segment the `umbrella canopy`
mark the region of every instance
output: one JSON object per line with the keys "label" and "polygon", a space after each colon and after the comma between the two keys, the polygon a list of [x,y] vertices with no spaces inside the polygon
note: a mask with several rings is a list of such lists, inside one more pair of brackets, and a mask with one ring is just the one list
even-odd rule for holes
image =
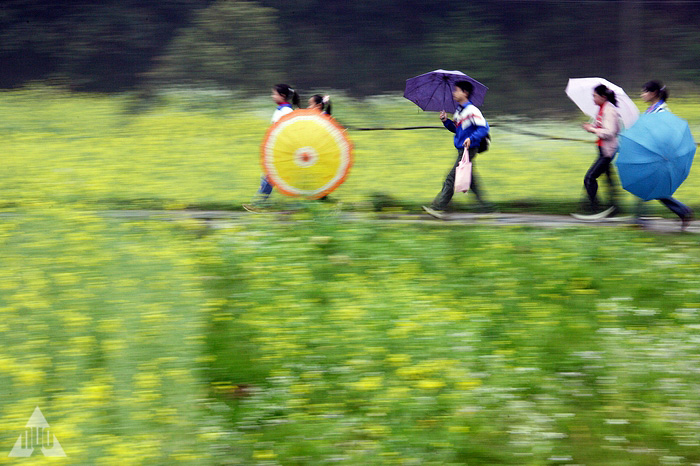
{"label": "umbrella canopy", "polygon": [[275,124],[269,128],[261,146],[261,159],[264,170],[270,181],[285,195],[305,197],[311,199],[321,198],[334,190],[345,180],[353,161],[352,152],[353,146],[345,133],[345,129],[332,118],[315,110],[304,109],[294,111],[284,116]]}
{"label": "umbrella canopy", "polygon": [[594,118],[597,115],[599,108],[593,101],[593,89],[599,85],[603,84],[610,89],[614,91],[616,97],[618,110],[622,119],[623,125],[627,128],[631,128],[639,117],[639,111],[637,107],[627,95],[622,88],[602,78],[594,77],[589,78],[575,78],[569,79],[565,92],[570,99],[587,115]]}
{"label": "umbrella canopy", "polygon": [[416,104],[425,111],[444,111],[452,113],[456,110],[457,104],[453,99],[452,92],[454,88],[454,84],[459,81],[469,81],[474,85],[474,89],[470,97],[470,101],[475,105],[480,107],[483,103],[488,88],[481,83],[459,71],[448,71],[440,69],[411,78],[406,81],[404,97]]}
{"label": "umbrella canopy", "polygon": [[641,198],[647,200],[671,197],[676,190],[688,176],[696,150],[696,146],[687,122],[667,111],[642,115],[634,126],[620,135],[619,155],[616,162],[623,188]]}

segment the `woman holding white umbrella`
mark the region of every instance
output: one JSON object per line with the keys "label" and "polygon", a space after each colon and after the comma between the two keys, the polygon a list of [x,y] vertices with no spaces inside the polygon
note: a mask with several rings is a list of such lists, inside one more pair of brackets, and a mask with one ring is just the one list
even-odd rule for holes
{"label": "woman holding white umbrella", "polygon": [[[589,215],[573,215],[578,218],[598,219],[616,215],[619,211],[616,201],[616,191],[613,168],[611,163],[618,149],[618,135],[621,129],[620,115],[617,109],[617,102],[615,93],[602,83],[593,88],[593,101],[599,107],[594,123],[584,123],[583,129],[597,136],[598,157],[591,166],[584,177],[584,184],[589,200]],[[609,187],[611,208],[601,211],[597,197],[598,185],[597,179],[605,173]]]}

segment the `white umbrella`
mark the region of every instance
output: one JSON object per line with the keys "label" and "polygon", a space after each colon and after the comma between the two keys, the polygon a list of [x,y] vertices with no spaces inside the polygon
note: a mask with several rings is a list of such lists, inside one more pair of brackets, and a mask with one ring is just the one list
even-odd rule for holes
{"label": "white umbrella", "polygon": [[569,79],[565,92],[570,99],[587,115],[595,118],[600,108],[594,103],[593,96],[593,91],[596,86],[603,84],[614,92],[617,100],[617,108],[622,120],[623,124],[626,128],[630,128],[636,121],[639,117],[639,111],[637,107],[634,103],[627,95],[622,88],[602,78],[596,77],[591,77],[587,78],[573,78]]}

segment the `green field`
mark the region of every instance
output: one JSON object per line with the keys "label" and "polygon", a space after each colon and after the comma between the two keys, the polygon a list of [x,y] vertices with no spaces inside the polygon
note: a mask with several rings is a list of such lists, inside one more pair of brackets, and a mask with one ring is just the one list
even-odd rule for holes
{"label": "green field", "polygon": [[[167,209],[189,207],[238,209],[253,196],[260,179],[259,147],[274,107],[268,98],[244,101],[234,95],[209,93],[169,93],[147,105],[130,96],[73,96],[43,88],[32,91],[0,93],[0,131],[3,136],[4,173],[0,181],[0,206],[10,207],[48,203],[83,206],[93,209],[154,207]],[[355,164],[348,180],[333,196],[349,208],[364,209],[376,199],[415,210],[434,197],[456,156],[450,132],[442,128],[435,113],[424,113],[404,98],[385,97],[355,101],[340,96],[334,99],[335,117],[349,127],[395,127],[434,124],[438,129],[407,131],[349,131],[355,146]],[[487,107],[484,112],[494,126],[492,148],[475,162],[488,197],[506,211],[524,207],[546,211],[576,207],[583,193],[582,178],[595,156],[594,140],[578,126],[587,118],[574,112],[578,120],[536,121],[491,115]],[[700,106],[695,101],[671,101],[673,111],[688,120],[696,135],[700,133]],[[700,206],[700,179],[697,166],[676,196],[692,206]],[[506,129],[533,131],[547,136],[588,139],[592,144],[544,139],[516,134]],[[461,195],[455,208],[471,208],[468,199]],[[622,201],[633,204],[631,194]]]}
{"label": "green field", "polygon": [[[376,207],[414,211],[434,196],[453,157],[449,132],[437,130],[379,132],[349,131],[356,146],[356,163],[348,181],[332,195],[334,203],[312,203],[286,216],[248,215],[241,220],[209,224],[195,220],[119,219],[103,211],[115,209],[239,208],[255,191],[260,174],[257,149],[272,111],[266,99],[244,100],[225,94],[167,94],[146,105],[129,96],[71,95],[42,88],[0,94],[0,126],[5,146],[0,191],[0,464],[45,464],[40,451],[24,460],[6,457],[38,405],[69,458],[55,462],[67,464],[539,464],[640,465],[700,463],[700,249],[695,235],[659,235],[623,227],[544,229],[524,227],[465,226],[439,222],[413,225],[384,222],[370,212]],[[489,196],[504,210],[565,211],[580,202],[582,177],[594,155],[593,144],[542,139],[505,130],[512,127],[554,136],[586,139],[576,121],[532,121],[494,116],[494,147],[476,162]],[[427,125],[437,120],[396,97],[361,100],[336,98],[337,119],[352,127]],[[700,135],[700,106],[691,101],[674,101],[672,107]],[[678,198],[700,209],[697,168],[678,193]],[[351,221],[337,213],[341,208],[367,212],[363,220]],[[470,197],[462,197],[455,207],[472,210]]]}

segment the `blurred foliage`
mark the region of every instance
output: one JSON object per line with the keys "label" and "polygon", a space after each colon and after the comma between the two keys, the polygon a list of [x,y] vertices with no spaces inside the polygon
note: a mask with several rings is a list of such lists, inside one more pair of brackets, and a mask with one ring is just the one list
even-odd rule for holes
{"label": "blurred foliage", "polygon": [[198,14],[191,26],[181,32],[175,39],[162,59],[162,64],[154,73],[155,81],[211,86],[234,89],[239,88],[266,88],[279,81],[284,81],[284,61],[286,57],[283,45],[283,38],[276,25],[276,9],[261,7],[257,2],[220,0]]}
{"label": "blurred foliage", "polygon": [[700,413],[696,371],[700,369],[698,330],[700,252],[695,241],[622,229],[578,228],[555,230],[456,226],[438,222],[430,225],[343,221],[319,207],[282,221],[260,216],[213,233],[198,242],[205,275],[219,278],[205,283],[217,304],[207,338],[208,351],[217,355],[209,373],[218,398],[230,407],[231,445],[243,465],[275,460],[280,463],[317,464],[336,461],[351,464],[456,464],[485,465],[604,464],[608,465],[693,464],[700,460]]}
{"label": "blurred foliage", "polygon": [[561,0],[464,2],[404,0],[349,2],[342,0],[260,0],[256,2],[233,0],[122,1],[110,0],[93,4],[71,0],[47,1],[13,0],[0,5],[0,57],[5,65],[0,72],[0,87],[14,87],[35,79],[57,79],[74,89],[110,91],[184,83],[205,84],[259,94],[274,83],[287,80],[298,88],[343,88],[357,97],[402,90],[406,78],[437,68],[461,70],[491,87],[486,105],[508,111],[544,113],[563,108],[559,96],[547,95],[547,90],[563,88],[568,77],[601,75],[628,89],[655,77],[674,84],[698,81],[700,54],[697,25],[700,20],[700,5],[696,2],[652,2],[640,0],[575,2]]}
{"label": "blurred foliage", "polygon": [[154,58],[162,54],[178,28],[186,26],[195,12],[208,4],[210,0],[169,0],[165,2],[154,0],[107,0],[99,2],[86,2],[74,0],[10,0],[0,4],[0,55],[3,65],[0,75],[0,87],[15,87],[32,80],[52,78],[73,89],[113,92],[133,88],[143,81],[143,74],[152,68]]}
{"label": "blurred foliage", "polygon": [[[0,353],[0,426],[0,443],[4,451],[0,463],[13,464],[7,453],[24,429],[29,415],[39,405],[72,464],[172,464],[176,462],[206,464],[212,453],[212,431],[221,432],[202,401],[207,392],[201,373],[203,352],[202,329],[206,326],[207,296],[201,291],[188,242],[165,225],[121,223],[51,203],[36,203],[19,215],[3,216],[0,220],[0,333],[3,343]],[[39,464],[46,459],[36,450],[29,464]]]}

